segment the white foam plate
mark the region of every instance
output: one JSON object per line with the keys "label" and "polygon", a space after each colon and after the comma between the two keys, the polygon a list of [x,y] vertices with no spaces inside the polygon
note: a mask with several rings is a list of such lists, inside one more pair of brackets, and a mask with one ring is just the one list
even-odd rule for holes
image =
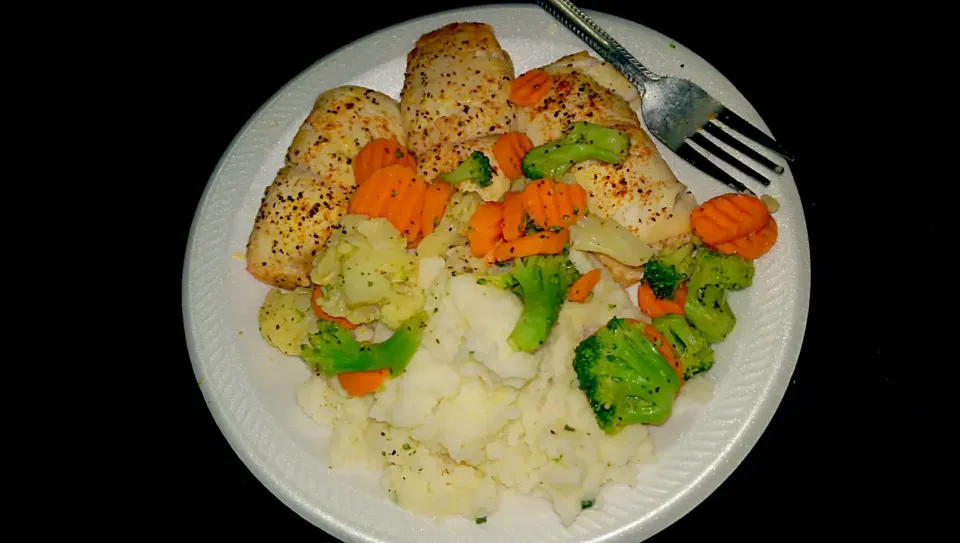
{"label": "white foam plate", "polygon": [[[438,520],[412,515],[391,502],[379,489],[375,474],[330,472],[324,459],[328,431],[301,414],[294,389],[309,376],[304,364],[269,347],[259,336],[256,314],[267,288],[245,272],[242,254],[265,186],[270,184],[297,129],[322,91],[347,83],[373,88],[399,99],[407,53],[420,35],[454,21],[489,22],[513,59],[518,74],[588,47],[539,8],[531,6],[497,6],[444,12],[391,27],[357,41],[320,60],[277,92],[246,124],[223,155],[202,196],[189,237],[183,275],[183,313],[189,349],[195,373],[207,403],[222,432],[244,463],[278,498],[309,521],[345,541],[461,542],[636,541],[650,537],[694,508],[731,473],[757,441],[780,402],[798,358],[808,311],[810,268],[807,233],[799,196],[789,167],[766,191],[780,200],[778,244],[757,263],[754,285],[729,297],[739,323],[726,341],[715,346],[717,364],[709,375],[714,384],[714,398],[706,405],[679,409],[666,426],[652,430],[659,462],[642,469],[636,489],[613,485],[602,491],[602,508],[586,510],[572,527],[564,528],[546,502],[534,499],[514,499],[480,526],[467,519]],[[655,72],[689,78],[753,124],[767,131],[757,112],[723,75],[680,43],[633,22],[593,11],[590,15]],[[702,201],[729,190],[679,159],[661,145],[661,152],[680,180]],[[724,168],[753,188],[756,184],[731,168]]]}

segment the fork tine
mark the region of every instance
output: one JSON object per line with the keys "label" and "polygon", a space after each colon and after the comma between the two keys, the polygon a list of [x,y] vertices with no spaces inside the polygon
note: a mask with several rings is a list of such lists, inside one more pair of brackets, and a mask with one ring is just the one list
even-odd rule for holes
{"label": "fork tine", "polygon": [[785,149],[773,139],[730,110],[723,106],[717,113],[716,119],[746,137],[766,147],[775,152],[789,161],[794,161],[794,155]]}
{"label": "fork tine", "polygon": [[705,136],[698,132],[689,137],[689,140],[696,143],[705,150],[727,163],[753,178],[765,186],[769,186],[770,180],[765,177],[755,170],[734,157],[705,137]]}
{"label": "fork tine", "polygon": [[718,125],[712,122],[707,122],[702,128],[707,133],[744,155],[778,174],[782,174],[784,167],[777,164],[756,151],[725,131]]}
{"label": "fork tine", "polygon": [[756,196],[751,190],[717,166],[691,146],[686,141],[679,146],[676,152],[678,156],[698,169],[704,172],[737,191]]}

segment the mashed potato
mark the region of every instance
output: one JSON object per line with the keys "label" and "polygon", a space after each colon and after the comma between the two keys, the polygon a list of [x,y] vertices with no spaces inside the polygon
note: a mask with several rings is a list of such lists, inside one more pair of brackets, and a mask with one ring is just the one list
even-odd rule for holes
{"label": "mashed potato", "polygon": [[[390,498],[404,508],[423,515],[481,517],[495,511],[501,494],[507,490],[549,499],[564,525],[570,525],[606,482],[634,484],[637,463],[654,461],[653,445],[644,425],[629,426],[616,436],[607,436],[599,429],[584,394],[580,390],[571,362],[576,345],[613,317],[643,318],[628,296],[605,270],[588,303],[566,303],[546,344],[534,353],[515,353],[505,342],[523,306],[514,294],[477,281],[471,273],[453,273],[441,255],[420,260],[418,285],[425,290],[425,307],[430,317],[420,348],[401,377],[388,381],[380,392],[368,397],[348,398],[334,379],[313,375],[296,393],[302,410],[319,423],[333,427],[327,455],[333,469],[363,468],[381,471],[380,484]],[[581,272],[598,267],[595,259],[573,250],[570,257]]]}

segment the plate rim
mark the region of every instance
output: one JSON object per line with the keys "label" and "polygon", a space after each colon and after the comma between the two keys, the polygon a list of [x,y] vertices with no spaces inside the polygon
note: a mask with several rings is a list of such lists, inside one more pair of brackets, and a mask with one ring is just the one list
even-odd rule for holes
{"label": "plate rim", "polygon": [[[642,527],[644,541],[680,520],[714,493],[742,463],[756,445],[778,411],[796,369],[806,336],[813,283],[812,259],[809,240],[809,231],[801,200],[797,210],[798,218],[803,227],[800,236],[801,250],[807,257],[805,292],[796,298],[796,310],[799,314],[793,333],[798,334],[795,356],[786,356],[788,367],[774,375],[768,392],[752,408],[738,430],[728,438],[730,447],[723,462],[714,462],[688,485],[652,513],[670,511],[668,515],[654,514]],[[422,21],[468,11],[472,13],[508,9],[538,12],[542,9],[535,5],[499,3],[452,8],[433,12],[399,22],[360,37],[335,49],[311,63],[279,88],[250,115],[224,150],[208,178],[195,208],[186,242],[181,281],[181,308],[186,342],[194,376],[202,381],[202,371],[190,305],[190,277],[196,239],[202,213],[208,204],[216,180],[241,141],[265,112],[282,96],[320,65],[366,41]],[[356,532],[332,515],[314,516],[302,492],[278,482],[278,478],[254,456],[253,450],[241,436],[236,424],[229,420],[226,405],[215,400],[210,390],[200,381],[199,386],[205,403],[218,428],[234,452],[246,467],[271,494],[312,525],[343,541],[378,541],[364,534]],[[750,101],[723,73],[698,54],[678,41],[642,23],[600,10],[582,9],[588,15],[614,19],[623,25],[640,27],[645,31],[669,40],[687,53],[696,57],[734,89],[755,112],[761,129],[772,136],[772,132]],[[641,518],[607,533],[598,540],[622,537],[627,533],[639,532]],[[584,49],[593,52],[585,43]],[[797,186],[797,199],[801,198]]]}

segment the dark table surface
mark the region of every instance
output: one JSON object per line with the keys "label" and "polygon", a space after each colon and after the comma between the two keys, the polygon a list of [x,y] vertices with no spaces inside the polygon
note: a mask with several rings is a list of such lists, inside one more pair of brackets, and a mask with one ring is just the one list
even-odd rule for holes
{"label": "dark table surface", "polygon": [[[710,496],[686,516],[650,540],[659,543],[729,535],[745,541],[767,540],[774,529],[803,540],[821,535],[828,521],[864,534],[865,527],[854,528],[849,503],[862,503],[875,487],[848,468],[855,454],[845,445],[874,418],[863,416],[836,373],[847,356],[844,345],[837,343],[827,309],[836,294],[824,266],[831,222],[830,202],[815,185],[822,180],[823,163],[806,115],[798,114],[796,104],[810,98],[803,67],[815,63],[822,73],[841,68],[847,57],[825,54],[822,46],[835,29],[829,20],[816,19],[802,10],[769,25],[769,15],[757,15],[755,10],[735,9],[722,18],[695,18],[673,6],[653,8],[640,2],[582,2],[578,5],[634,20],[681,42],[715,66],[749,99],[779,140],[796,150],[800,159],[793,167],[807,219],[814,265],[811,309],[804,345],[791,385],[769,427],[739,468]],[[163,68],[169,79],[191,82],[182,88],[181,113],[202,117],[205,129],[179,133],[190,161],[177,201],[182,249],[200,193],[219,158],[241,126],[282,85],[332,50],[381,28],[457,5],[423,2],[394,7],[365,9],[363,15],[346,21],[321,14],[302,13],[285,45],[281,43],[292,13],[280,6],[245,10],[179,19],[174,34],[179,47]],[[165,483],[180,489],[172,525],[186,528],[194,535],[240,536],[263,532],[272,536],[301,535],[313,541],[333,540],[287,508],[260,484],[229,447],[207,410],[191,370],[184,340],[174,371],[179,411],[172,417]],[[888,382],[879,347],[857,351],[858,363],[874,364],[876,371],[862,380],[864,387],[883,387]],[[846,393],[845,415],[839,417],[835,399]]]}

